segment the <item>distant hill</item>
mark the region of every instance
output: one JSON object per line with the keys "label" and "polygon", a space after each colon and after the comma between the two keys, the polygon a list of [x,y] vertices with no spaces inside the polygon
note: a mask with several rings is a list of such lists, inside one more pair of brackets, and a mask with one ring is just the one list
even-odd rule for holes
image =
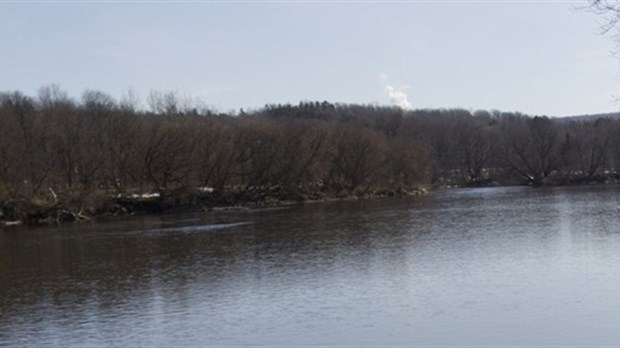
{"label": "distant hill", "polygon": [[590,121],[595,120],[599,118],[603,118],[620,119],[620,112],[613,112],[611,113],[591,114],[570,116],[558,117],[558,119],[560,119],[564,121]]}

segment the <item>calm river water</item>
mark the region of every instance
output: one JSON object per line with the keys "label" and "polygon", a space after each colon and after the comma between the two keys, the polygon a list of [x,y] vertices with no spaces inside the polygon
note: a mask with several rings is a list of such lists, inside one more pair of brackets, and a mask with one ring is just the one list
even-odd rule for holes
{"label": "calm river water", "polygon": [[615,345],[620,344],[620,186],[535,189],[524,187],[444,190],[416,199],[388,199],[310,204],[286,209],[176,214],[153,217],[128,217],[107,222],[70,225],[59,227],[17,228],[0,230],[0,346],[49,345],[63,346],[278,345]]}

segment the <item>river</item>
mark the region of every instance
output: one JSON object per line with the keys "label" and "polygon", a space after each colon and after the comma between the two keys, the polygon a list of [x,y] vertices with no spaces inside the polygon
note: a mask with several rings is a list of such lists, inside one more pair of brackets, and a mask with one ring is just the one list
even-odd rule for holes
{"label": "river", "polygon": [[327,345],[331,346],[510,345],[617,345],[620,341],[620,296],[620,186],[593,186],[537,189],[522,187],[438,190],[419,198],[363,200],[308,204],[279,209],[223,211],[114,218],[107,221],[49,227],[23,227],[0,229],[0,346],[118,346]]}

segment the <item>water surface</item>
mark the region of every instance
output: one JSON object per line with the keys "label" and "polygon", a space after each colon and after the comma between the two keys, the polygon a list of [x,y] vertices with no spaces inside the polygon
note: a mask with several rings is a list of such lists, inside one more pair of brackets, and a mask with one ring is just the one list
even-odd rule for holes
{"label": "water surface", "polygon": [[616,295],[620,286],[620,188],[613,186],[590,187],[537,189],[523,187],[444,190],[420,198],[310,204],[286,209],[174,214],[152,217],[126,217],[105,222],[67,225],[61,227],[15,228],[0,230],[0,346],[46,345],[71,346],[274,345],[616,345],[620,340],[620,298]]}

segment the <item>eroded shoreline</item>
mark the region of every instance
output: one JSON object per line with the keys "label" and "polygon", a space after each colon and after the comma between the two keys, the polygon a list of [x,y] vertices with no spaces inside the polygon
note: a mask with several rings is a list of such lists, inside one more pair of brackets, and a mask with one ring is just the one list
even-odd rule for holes
{"label": "eroded shoreline", "polygon": [[130,215],[153,215],[172,211],[195,210],[211,211],[216,210],[249,209],[256,209],[291,206],[291,205],[344,200],[353,200],[386,197],[410,197],[424,195],[429,191],[425,188],[406,189],[366,192],[357,194],[345,193],[330,194],[319,192],[292,197],[264,194],[251,196],[247,192],[223,193],[195,193],[166,197],[162,197],[157,194],[130,195],[111,197],[94,197],[89,199],[89,204],[73,205],[69,202],[39,199],[30,201],[22,200],[6,202],[0,206],[0,227],[7,227],[23,225],[52,224],[57,224],[89,221],[98,217]]}

